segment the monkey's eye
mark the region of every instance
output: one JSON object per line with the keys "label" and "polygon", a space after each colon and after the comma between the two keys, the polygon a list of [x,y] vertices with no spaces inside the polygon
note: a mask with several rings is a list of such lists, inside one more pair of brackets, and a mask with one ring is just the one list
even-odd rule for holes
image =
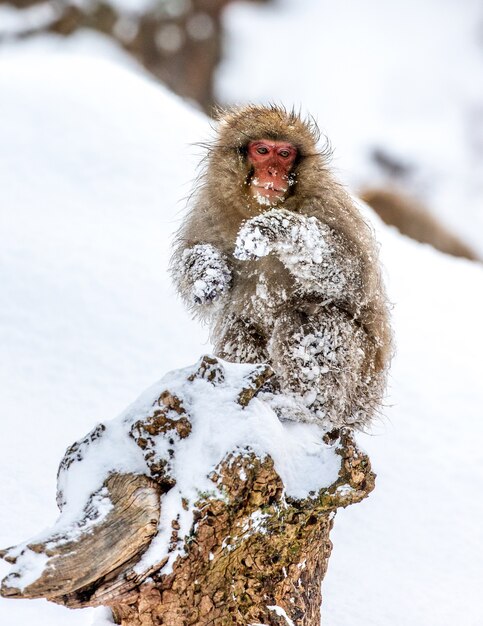
{"label": "monkey's eye", "polygon": [[257,153],[260,154],[267,154],[268,152],[268,148],[264,146],[259,146],[256,150]]}
{"label": "monkey's eye", "polygon": [[284,149],[280,151],[279,150],[279,155],[283,157],[283,158],[287,158],[290,154],[290,152],[288,150]]}

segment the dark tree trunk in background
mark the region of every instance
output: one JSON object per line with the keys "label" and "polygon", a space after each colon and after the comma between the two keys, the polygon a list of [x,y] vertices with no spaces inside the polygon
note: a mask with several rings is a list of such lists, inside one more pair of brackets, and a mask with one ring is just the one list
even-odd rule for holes
{"label": "dark tree trunk in background", "polygon": [[[52,18],[41,26],[32,28],[26,18],[25,28],[13,33],[6,33],[0,23],[0,43],[12,37],[23,38],[43,32],[49,32],[67,36],[83,28],[93,29],[113,38],[148,70],[177,94],[198,103],[205,111],[210,112],[214,103],[213,90],[213,73],[221,57],[222,45],[221,12],[232,0],[159,0],[150,10],[142,12],[120,12],[118,7],[107,0],[86,2],[83,6],[67,2],[56,2],[52,0],[0,0],[0,5],[9,5],[27,11],[47,5],[51,7]],[[270,0],[254,0],[258,2],[266,2]]]}

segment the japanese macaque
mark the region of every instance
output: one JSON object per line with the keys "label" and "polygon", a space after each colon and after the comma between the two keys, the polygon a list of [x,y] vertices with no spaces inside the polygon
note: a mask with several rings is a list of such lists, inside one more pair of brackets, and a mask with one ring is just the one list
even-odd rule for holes
{"label": "japanese macaque", "polygon": [[421,204],[413,198],[395,190],[378,188],[364,190],[360,196],[366,203],[370,205],[386,224],[395,226],[401,233],[422,243],[426,243],[447,254],[472,260],[481,260],[475,252],[464,242],[441,223]]}
{"label": "japanese macaque", "polygon": [[172,274],[178,290],[190,309],[209,323],[215,354],[228,361],[269,363],[275,371],[275,384],[263,395],[281,418],[315,422],[330,430],[343,426],[366,427],[381,405],[392,347],[387,307],[374,236],[351,199],[328,169],[329,152],[317,149],[319,135],[316,125],[278,107],[249,106],[226,111],[220,116],[218,136],[209,149],[202,183],[193,195],[191,211],[179,231],[172,261]]}

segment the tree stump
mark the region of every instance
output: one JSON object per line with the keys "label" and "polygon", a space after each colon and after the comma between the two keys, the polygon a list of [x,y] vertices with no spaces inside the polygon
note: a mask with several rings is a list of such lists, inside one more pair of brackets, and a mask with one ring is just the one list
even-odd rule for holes
{"label": "tree stump", "polygon": [[[55,527],[40,537],[0,553],[14,567],[2,583],[1,594],[10,598],[44,598],[74,608],[105,605],[111,607],[115,622],[124,626],[288,625],[318,626],[320,622],[321,587],[331,550],[330,534],[336,509],[361,501],[375,486],[368,456],[359,451],[350,431],[324,433],[315,425],[282,423],[257,395],[273,374],[269,366],[231,364],[205,356],[196,367],[173,373],[147,392],[118,419],[100,426],[68,449],[59,469],[58,502],[62,513]],[[78,505],[82,474],[89,476],[87,500]]]}

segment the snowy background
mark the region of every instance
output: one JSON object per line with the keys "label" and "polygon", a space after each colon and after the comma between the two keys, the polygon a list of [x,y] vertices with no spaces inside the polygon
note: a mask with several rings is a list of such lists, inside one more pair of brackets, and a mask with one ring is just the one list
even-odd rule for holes
{"label": "snowy background", "polygon": [[[210,348],[206,331],[190,319],[175,296],[166,271],[171,234],[179,224],[201,152],[193,144],[211,137],[208,119],[162,88],[109,43],[95,36],[81,36],[67,42],[44,38],[21,45],[0,47],[0,420],[0,547],[24,540],[55,521],[55,470],[66,447],[101,421],[115,416],[169,369],[189,365]],[[379,481],[368,501],[338,513],[332,537],[334,548],[324,586],[323,617],[327,626],[376,625],[482,626],[483,535],[481,531],[483,466],[483,339],[481,329],[483,266],[451,258],[402,237],[373,218],[391,298],[398,351],[392,371],[386,415],[360,442],[369,452]],[[274,7],[236,4],[226,12],[226,58],[217,76],[218,95],[224,102],[275,101],[313,112],[335,147],[334,167],[352,190],[381,180],[381,173],[370,159],[371,150],[381,146],[412,166],[406,184],[426,198],[432,209],[482,253],[483,249],[483,10],[476,0],[380,3],[373,0],[341,2],[279,0]],[[13,626],[101,625],[104,610],[71,611],[42,601],[0,601],[0,623]]]}

